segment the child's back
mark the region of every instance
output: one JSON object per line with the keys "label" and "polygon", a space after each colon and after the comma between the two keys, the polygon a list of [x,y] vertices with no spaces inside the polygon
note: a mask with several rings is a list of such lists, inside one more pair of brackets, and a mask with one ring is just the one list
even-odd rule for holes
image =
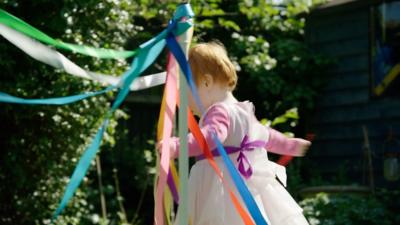
{"label": "child's back", "polygon": [[[249,102],[226,102],[217,103],[210,107],[205,115],[200,121],[200,127],[212,126],[217,133],[226,133],[225,138],[218,134],[221,141],[229,154],[230,158],[240,172],[248,187],[269,225],[308,224],[302,214],[302,210],[288,193],[282,184],[286,184],[286,175],[285,168],[268,160],[267,152],[265,148],[269,136],[268,129],[259,123],[255,117],[253,104]],[[194,225],[223,224],[238,225],[243,223],[232,202],[228,193],[213,169],[210,167],[209,163],[200,156],[195,164],[191,169],[189,181],[189,214]],[[230,186],[235,187],[228,172],[223,164],[221,157],[215,156],[216,160]],[[276,181],[277,176],[280,182]],[[235,195],[240,196],[236,191]],[[213,115],[218,115],[216,119]]]}

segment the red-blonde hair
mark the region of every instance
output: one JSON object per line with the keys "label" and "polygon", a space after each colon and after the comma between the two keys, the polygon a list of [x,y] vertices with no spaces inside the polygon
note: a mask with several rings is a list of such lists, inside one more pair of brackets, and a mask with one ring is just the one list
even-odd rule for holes
{"label": "red-blonde hair", "polygon": [[206,74],[212,76],[213,80],[221,84],[226,85],[232,90],[236,87],[237,80],[237,76],[236,72],[235,67],[228,57],[227,52],[225,48],[221,43],[215,42],[210,42],[206,43],[201,43],[197,44],[190,48],[189,53],[189,62],[193,73],[194,79],[197,85],[203,79]]}

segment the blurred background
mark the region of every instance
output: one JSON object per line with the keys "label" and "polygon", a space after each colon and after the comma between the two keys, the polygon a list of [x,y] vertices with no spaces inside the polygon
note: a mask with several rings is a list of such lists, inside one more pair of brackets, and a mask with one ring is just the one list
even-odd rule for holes
{"label": "blurred background", "polygon": [[[190,1],[195,13],[194,42],[218,40],[224,44],[237,69],[239,81],[234,94],[241,100],[249,100],[255,103],[257,118],[289,136],[295,136],[313,140],[313,144],[306,157],[293,159],[287,165],[288,189],[300,204],[311,224],[364,224],[400,224],[400,164],[400,1],[368,0],[216,0],[202,1]],[[114,97],[113,92],[66,106],[32,106],[0,104],[0,224],[49,224],[51,216],[58,205],[75,165],[97,130]],[[154,205],[153,190],[156,157],[154,147],[155,133],[163,86],[132,93],[114,117],[104,138],[101,150],[75,196],[55,224],[96,224],[135,225],[152,223]],[[0,8],[22,19],[50,36],[67,42],[99,47],[132,50],[165,28],[179,1],[145,0],[38,0],[34,1],[14,0],[0,0]],[[0,42],[0,91],[21,97],[36,98],[63,96],[100,89],[98,84],[70,76],[34,60],[1,37]],[[84,68],[102,73],[120,75],[126,70],[131,60],[104,60],[63,52],[70,59]],[[165,52],[145,74],[164,71],[166,59]],[[278,161],[280,156],[270,154],[271,160]]]}

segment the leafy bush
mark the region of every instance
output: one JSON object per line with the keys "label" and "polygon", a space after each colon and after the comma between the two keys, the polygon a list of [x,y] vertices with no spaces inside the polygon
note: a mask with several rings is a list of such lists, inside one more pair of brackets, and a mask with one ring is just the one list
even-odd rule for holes
{"label": "leafy bush", "polygon": [[400,220],[400,216],[395,212],[398,210],[399,204],[391,207],[393,199],[398,199],[400,193],[395,191],[379,190],[376,195],[366,196],[359,196],[340,194],[331,195],[324,193],[319,193],[314,197],[305,199],[299,203],[303,207],[304,213],[311,225],[373,225],[377,224],[384,225],[399,224]]}
{"label": "leafy bush", "polygon": [[[30,106],[7,104],[1,104],[0,115],[1,130],[0,183],[0,224],[48,224],[60,200],[73,169],[101,123],[101,119],[108,109],[113,95],[109,94],[88,99],[77,103],[64,106]],[[129,17],[115,16],[126,12],[126,6],[131,1],[105,2],[99,4],[95,1],[5,1],[0,1],[0,7],[23,19],[52,36],[68,42],[115,48],[123,46],[127,38],[137,31],[130,26],[131,22]],[[2,38],[0,44],[0,64],[2,71],[0,78],[0,90],[20,97],[31,98],[40,98],[64,96],[101,89],[100,85],[71,76],[34,60]],[[87,217],[94,207],[88,199],[87,187],[93,182],[85,177],[80,189],[55,224],[84,224],[91,221]],[[125,61],[100,60],[73,54],[65,54],[82,67],[103,73],[121,74],[127,65]],[[119,110],[106,132],[104,143],[112,145],[114,140],[116,121],[123,112]],[[100,23],[107,14],[106,22]]]}

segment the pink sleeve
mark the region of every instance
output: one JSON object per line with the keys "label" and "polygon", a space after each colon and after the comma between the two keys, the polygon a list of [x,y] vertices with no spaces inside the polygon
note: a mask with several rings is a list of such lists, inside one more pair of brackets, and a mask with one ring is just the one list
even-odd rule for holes
{"label": "pink sleeve", "polygon": [[[212,133],[215,132],[218,138],[223,143],[227,137],[230,122],[229,117],[227,111],[223,106],[219,105],[213,105],[207,112],[203,120],[203,125],[202,123],[201,131],[205,138],[211,150],[215,148],[216,146],[212,138]],[[188,151],[189,156],[197,156],[202,154],[202,151],[199,146],[192,133],[188,133]],[[171,150],[172,158],[177,158],[179,154],[179,138],[175,136],[172,140]]]}
{"label": "pink sleeve", "polygon": [[305,140],[297,138],[289,138],[280,132],[268,127],[269,137],[268,141],[265,147],[269,152],[280,154],[282,155],[299,156],[303,155],[302,151],[303,143]]}

